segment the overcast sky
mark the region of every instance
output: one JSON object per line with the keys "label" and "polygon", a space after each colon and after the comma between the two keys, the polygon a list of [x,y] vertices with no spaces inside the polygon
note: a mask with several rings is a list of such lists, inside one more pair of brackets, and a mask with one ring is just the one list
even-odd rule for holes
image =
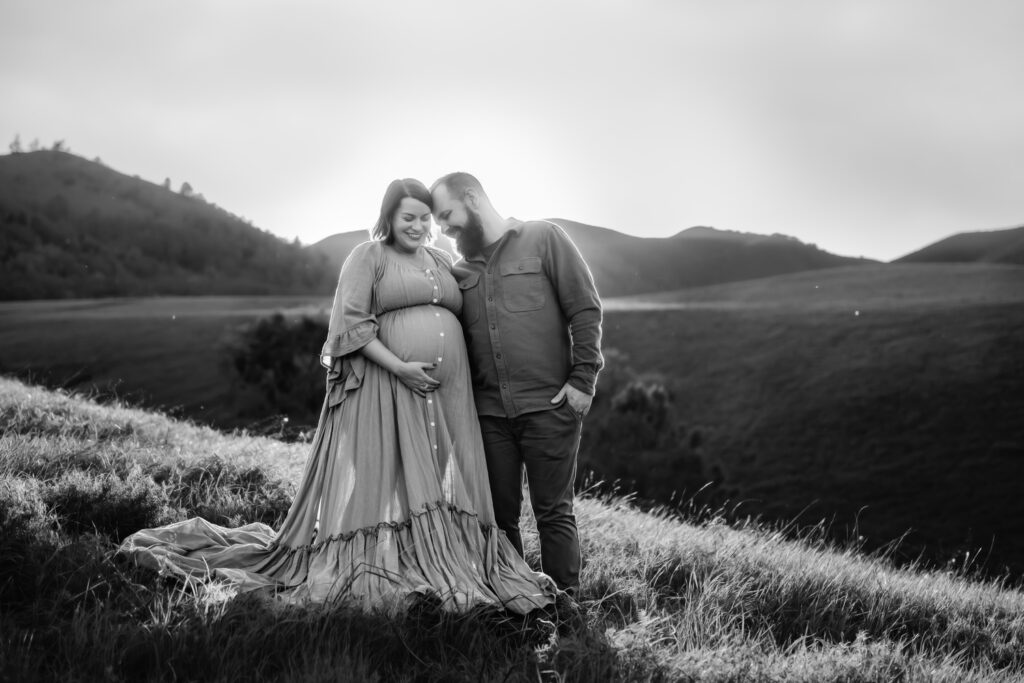
{"label": "overcast sky", "polygon": [[1024,225],[1024,2],[1013,0],[626,0],[471,1],[144,0],[3,0],[0,15],[0,135],[49,145],[61,138],[73,152],[154,182],[189,183],[209,200],[281,236],[311,243],[336,232],[367,228],[374,222],[386,184],[395,177],[417,177],[428,183],[452,169],[476,173],[503,215],[568,218],[642,236],[666,237],[693,225],[762,233],[785,233],[841,254],[889,260],[956,232]]}

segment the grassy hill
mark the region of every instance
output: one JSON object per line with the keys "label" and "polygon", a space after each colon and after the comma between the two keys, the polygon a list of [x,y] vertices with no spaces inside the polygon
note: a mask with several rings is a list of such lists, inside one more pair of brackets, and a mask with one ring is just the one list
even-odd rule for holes
{"label": "grassy hill", "polygon": [[182,294],[241,294],[330,292],[338,272],[323,258],[284,241],[188,191],[178,191],[117,172],[100,164],[58,150],[0,155],[0,300]]}
{"label": "grassy hill", "polygon": [[[980,562],[991,572],[1024,576],[1024,499],[1018,493],[1024,477],[1024,299],[1024,267],[984,265],[892,264],[811,272],[612,302],[605,328],[605,346],[619,350],[602,381],[615,382],[616,367],[627,365],[666,387],[673,398],[667,412],[690,440],[663,444],[639,457],[621,450],[608,452],[594,468],[657,501],[715,480],[716,500],[729,499],[738,512],[815,524],[822,518],[835,520],[836,533],[863,537],[870,547],[880,547],[907,532],[897,556],[909,560],[921,553],[932,562]],[[599,392],[590,423],[598,426],[616,418],[615,396]],[[609,439],[596,430],[582,448],[598,448]]]}
{"label": "grassy hill", "polygon": [[[522,617],[486,610],[450,616],[424,601],[401,613],[360,613],[345,608],[287,607],[256,597],[237,596],[222,583],[184,585],[122,561],[113,552],[118,540],[135,529],[196,515],[231,526],[254,520],[279,525],[304,460],[304,446],[248,437],[229,437],[160,415],[46,391],[0,377],[0,680],[434,681],[868,681],[919,680],[956,682],[1020,680],[1024,673],[1024,593],[955,572],[895,568],[886,558],[753,524],[728,524],[710,510],[684,518],[640,512],[622,498],[580,497],[578,515],[585,558],[579,603]],[[527,522],[527,560],[537,564],[536,530]]]}
{"label": "grassy hill", "polygon": [[896,262],[917,263],[934,262],[979,262],[1024,265],[1024,226],[1009,229],[959,233],[897,259]]}
{"label": "grassy hill", "polygon": [[[870,263],[865,260],[838,256],[783,235],[770,236],[694,227],[669,238],[639,238],[609,229],[557,218],[552,220],[564,228],[587,261],[602,297],[615,297],[756,278],[807,270]],[[367,238],[364,230],[336,234],[308,247],[325,255],[338,267],[352,248]],[[436,245],[455,253],[450,243],[441,235]]]}

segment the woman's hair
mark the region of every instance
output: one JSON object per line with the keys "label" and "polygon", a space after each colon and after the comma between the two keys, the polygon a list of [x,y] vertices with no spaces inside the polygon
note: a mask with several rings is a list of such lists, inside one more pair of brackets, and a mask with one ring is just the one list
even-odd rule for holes
{"label": "woman's hair", "polygon": [[431,194],[424,184],[416,179],[408,178],[404,179],[396,179],[390,183],[384,195],[378,220],[370,231],[371,238],[381,240],[390,245],[394,239],[392,232],[392,220],[402,200],[407,197],[413,198],[420,201],[432,210],[433,204]]}

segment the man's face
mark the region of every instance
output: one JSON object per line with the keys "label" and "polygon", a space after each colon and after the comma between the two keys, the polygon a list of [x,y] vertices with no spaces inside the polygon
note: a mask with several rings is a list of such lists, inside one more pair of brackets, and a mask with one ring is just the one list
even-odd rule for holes
{"label": "man's face", "polygon": [[456,248],[462,256],[467,258],[480,254],[483,247],[483,229],[479,214],[467,206],[464,201],[452,198],[445,186],[440,186],[433,191],[434,211],[434,217],[444,234],[455,241]]}

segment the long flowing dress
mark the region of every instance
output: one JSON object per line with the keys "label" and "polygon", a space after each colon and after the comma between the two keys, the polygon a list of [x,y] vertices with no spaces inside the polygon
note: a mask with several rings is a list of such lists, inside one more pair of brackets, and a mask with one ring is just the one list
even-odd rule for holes
{"label": "long flowing dress", "polygon": [[[415,267],[377,240],[356,246],[342,268],[323,355],[332,359],[327,393],[304,473],[288,514],[278,533],[260,522],[229,529],[195,518],[158,528],[139,531],[125,539],[120,549],[141,564],[185,576],[225,578],[243,589],[269,588],[289,601],[347,601],[367,607],[399,605],[412,594],[435,595],[446,609],[463,610],[478,604],[493,604],[522,613],[552,603],[557,590],[549,577],[530,568],[495,524],[478,420],[474,409],[464,337],[457,316],[462,303],[447,253],[427,247],[432,267]],[[363,357],[357,350],[376,337],[401,360],[438,363],[430,373],[441,385],[425,396],[417,395],[386,370]]]}

